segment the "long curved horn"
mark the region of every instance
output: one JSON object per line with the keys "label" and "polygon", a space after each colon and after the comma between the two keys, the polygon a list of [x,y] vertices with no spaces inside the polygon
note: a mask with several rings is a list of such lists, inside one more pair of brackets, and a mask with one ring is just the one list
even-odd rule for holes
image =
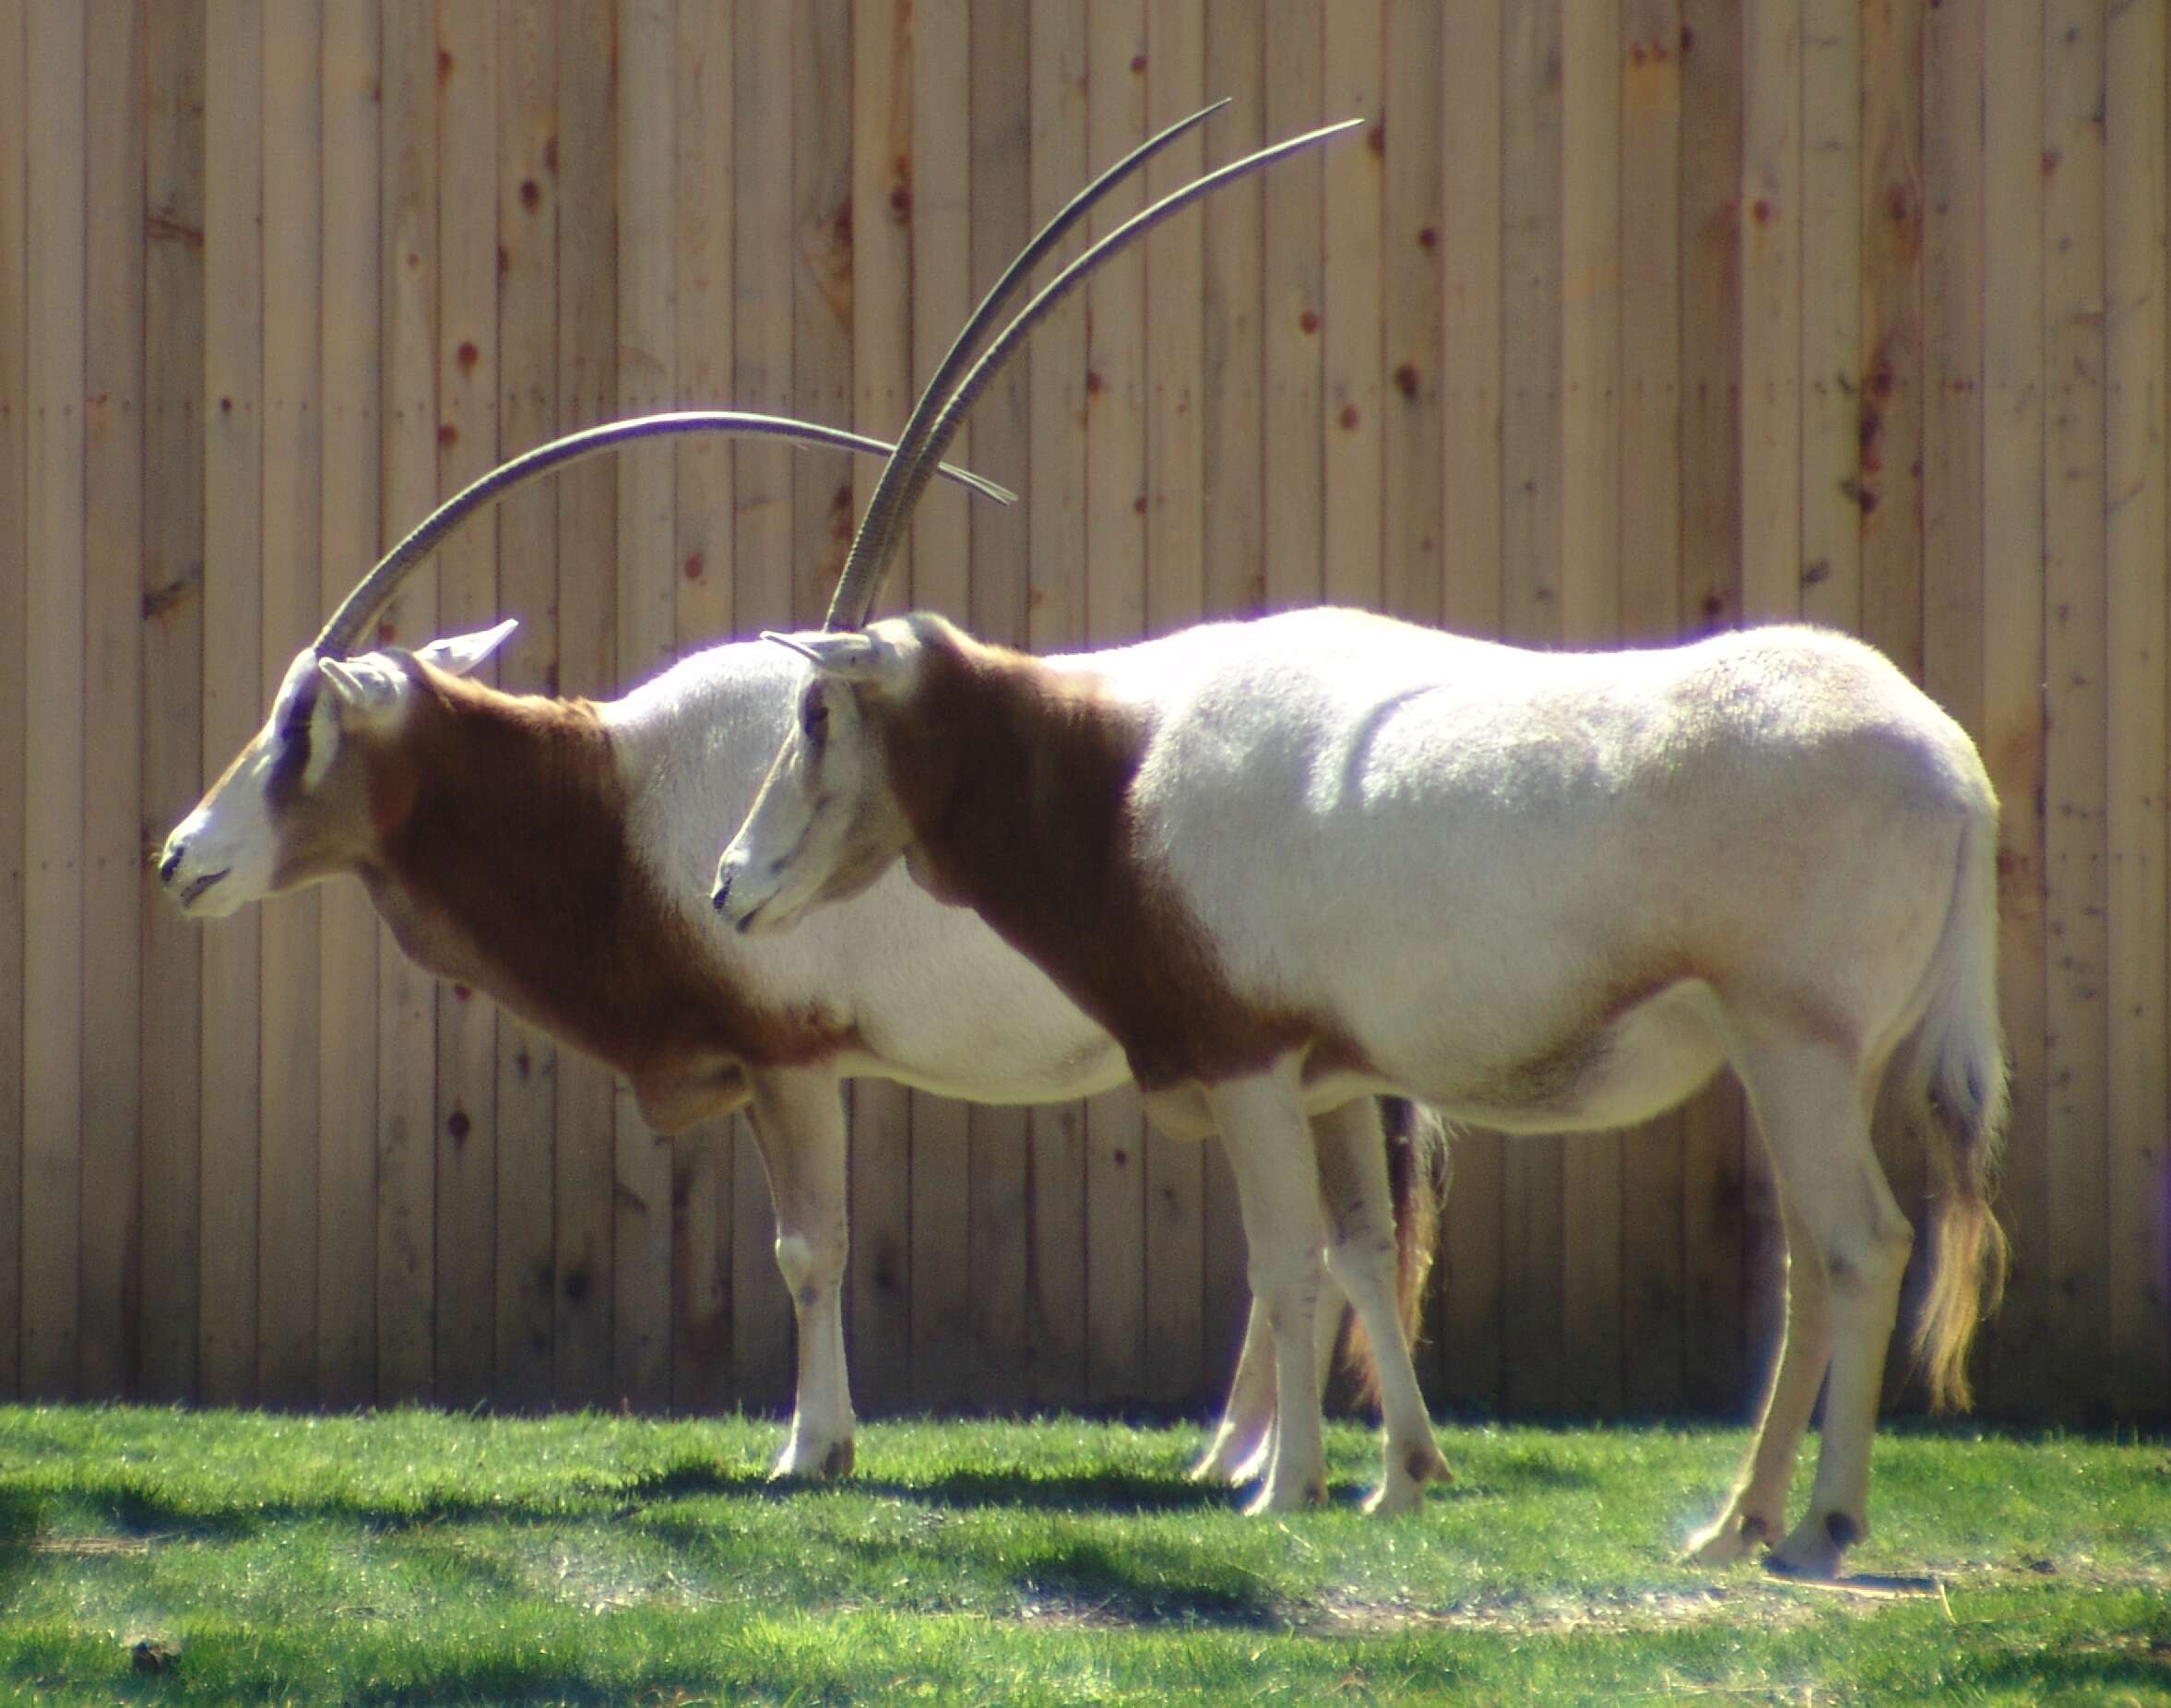
{"label": "long curved horn", "polygon": [[[1365,123],[1353,118],[1279,142],[1211,172],[1140,211],[1084,252],[1050,281],[988,346],[925,427],[918,409],[883,475],[884,486],[903,468],[891,493],[879,485],[849,551],[825,619],[825,628],[855,628],[863,626],[896,545],[897,519],[908,514],[928,482],[934,460],[949,444],[976,398],[1019,344],[1080,279],[1133,240],[1223,184]],[[876,508],[887,495],[890,504],[878,522]]]}
{"label": "long curved horn", "polygon": [[[327,621],[313,646],[320,657],[344,657],[394,594],[402,578],[463,521],[531,479],[568,464],[644,439],[705,433],[781,437],[798,443],[885,456],[895,448],[882,441],[833,428],[781,417],[738,411],[698,410],[665,413],[605,423],[552,440],[501,465],[439,505],[374,565]],[[980,494],[1008,504],[1016,494],[967,471],[944,465],[941,472]]]}
{"label": "long curved horn", "polygon": [[[894,452],[880,476],[856,532],[840,576],[839,587],[870,573],[854,567],[870,558],[876,562],[875,577],[894,549],[889,542],[900,519],[911,507],[903,493],[922,491],[926,478],[919,470],[932,422],[996,314],[1038,265],[1109,190],[1156,154],[1227,105],[1231,98],[1224,97],[1146,139],[1102,172],[1069,200],[1025,246],[977,305],[919,394]],[[838,600],[833,598],[826,627],[837,627]]]}

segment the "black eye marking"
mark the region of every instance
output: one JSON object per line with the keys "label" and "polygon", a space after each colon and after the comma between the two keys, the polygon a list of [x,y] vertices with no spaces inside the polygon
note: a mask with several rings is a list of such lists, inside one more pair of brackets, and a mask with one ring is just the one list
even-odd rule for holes
{"label": "black eye marking", "polygon": [[298,694],[276,729],[277,749],[274,760],[274,789],[282,794],[297,787],[310,762],[315,694],[307,692]]}
{"label": "black eye marking", "polygon": [[802,701],[801,716],[801,729],[805,738],[818,748],[825,736],[829,715],[828,708],[819,691],[808,693]]}

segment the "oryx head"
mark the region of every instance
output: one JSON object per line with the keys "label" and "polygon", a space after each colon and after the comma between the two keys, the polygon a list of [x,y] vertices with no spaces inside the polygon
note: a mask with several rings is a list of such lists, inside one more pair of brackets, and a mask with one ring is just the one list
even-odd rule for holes
{"label": "oryx head", "polygon": [[[879,454],[894,449],[881,441],[785,418],[730,411],[684,411],[611,423],[554,440],[495,469],[438,508],[373,568],[286,672],[266,724],[167,839],[157,866],[162,882],[186,914],[221,917],[254,900],[331,875],[363,857],[385,824],[385,800],[373,800],[364,753],[382,750],[397,737],[433,671],[464,676],[485,659],[516,626],[511,620],[480,633],[434,641],[418,650],[354,651],[361,637],[393,597],[400,581],[458,524],[530,478],[641,439],[699,433],[781,437],[792,442]],[[1010,502],[1006,490],[944,465],[939,471],[985,495]]]}
{"label": "oryx head", "polygon": [[434,641],[415,652],[390,649],[341,659],[307,647],[290,665],[265,725],[165,842],[157,870],[183,910],[194,917],[222,917],[255,900],[330,876],[367,852],[372,827],[381,829],[381,803],[373,800],[369,752],[396,739],[431,670],[464,676],[488,658],[517,626],[510,620],[487,631]]}
{"label": "oryx head", "polygon": [[885,620],[856,632],[763,635],[803,656],[811,666],[798,697],[792,726],[745,821],[720,858],[712,902],[720,913],[741,932],[781,931],[814,905],[846,899],[873,884],[912,841],[908,815],[897,795],[887,747],[890,720],[911,698],[931,632],[941,619],[919,614]]}

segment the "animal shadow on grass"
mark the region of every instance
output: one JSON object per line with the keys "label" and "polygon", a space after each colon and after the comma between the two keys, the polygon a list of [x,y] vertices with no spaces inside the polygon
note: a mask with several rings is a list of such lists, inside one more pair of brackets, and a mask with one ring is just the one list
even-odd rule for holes
{"label": "animal shadow on grass", "polygon": [[1190,1482],[1178,1475],[1159,1476],[1113,1468],[1049,1475],[1022,1470],[979,1470],[958,1468],[919,1481],[859,1477],[841,1486],[922,1505],[948,1509],[1004,1509],[1090,1512],[1119,1514],[1210,1509],[1228,1506],[1233,1496],[1228,1489]]}
{"label": "animal shadow on grass", "polygon": [[1173,1552],[1133,1537],[1118,1545],[1079,1537],[1056,1553],[1037,1556],[1018,1582],[1022,1601],[1033,1614],[1088,1624],[1184,1624],[1277,1629],[1291,1623],[1288,1609],[1261,1579],[1186,1551]]}

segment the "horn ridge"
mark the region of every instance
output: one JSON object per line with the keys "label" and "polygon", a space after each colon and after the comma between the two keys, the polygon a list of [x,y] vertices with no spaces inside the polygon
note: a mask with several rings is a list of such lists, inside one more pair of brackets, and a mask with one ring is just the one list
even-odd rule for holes
{"label": "horn ridge", "polygon": [[[887,456],[894,447],[883,441],[842,430],[785,417],[730,410],[687,410],[644,416],[600,424],[553,439],[502,464],[444,502],[392,548],[344,599],[318,635],[313,648],[321,657],[341,657],[350,650],[362,632],[391,599],[407,574],[465,520],[530,480],[559,468],[645,439],[706,433],[777,437],[815,445]],[[944,465],[941,472],[980,494],[1008,504],[1016,494],[968,471]]]}

